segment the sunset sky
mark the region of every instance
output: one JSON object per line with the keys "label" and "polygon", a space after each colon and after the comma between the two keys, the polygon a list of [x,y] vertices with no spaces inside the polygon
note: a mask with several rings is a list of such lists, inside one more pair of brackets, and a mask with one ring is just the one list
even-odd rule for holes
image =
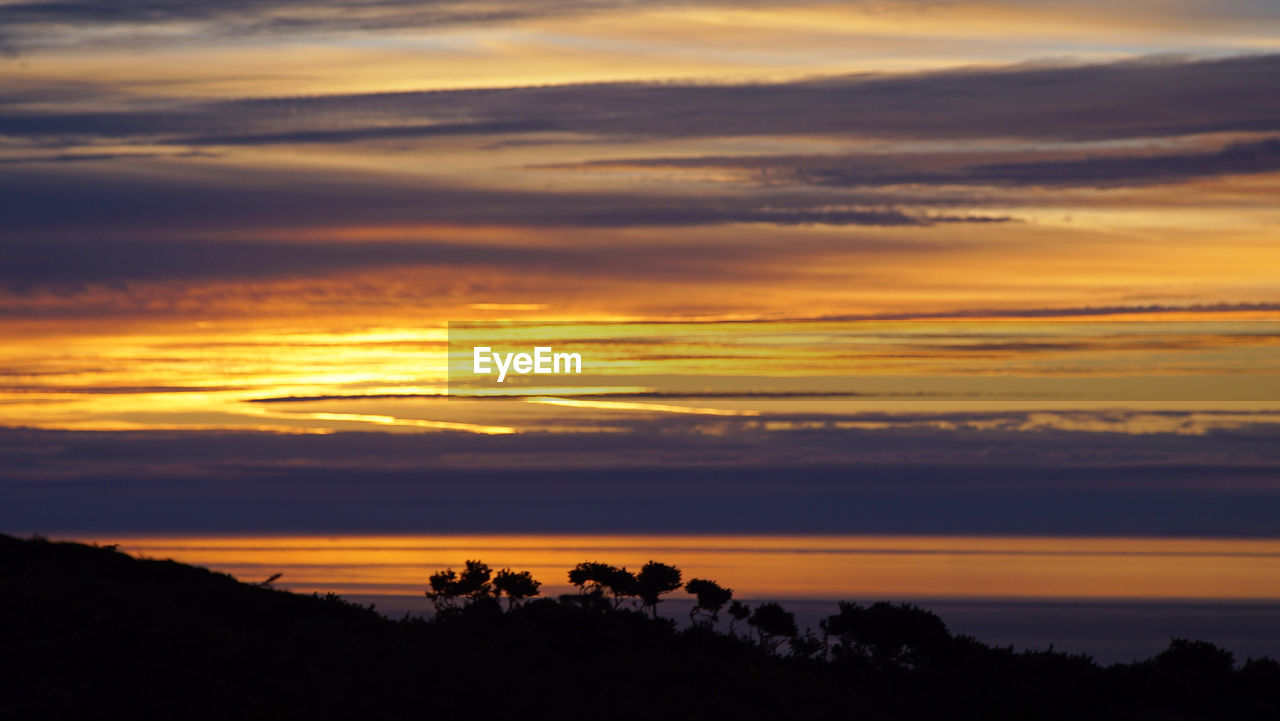
{"label": "sunset sky", "polygon": [[[108,0],[80,2],[0,0],[0,531],[108,539],[230,534],[750,534],[1082,538],[1280,538],[1280,5],[1265,0],[1085,2],[748,2],[286,0]],[[569,337],[587,327],[623,387],[604,399],[563,387],[512,400],[446,398],[448,323],[497,321],[558,322]],[[1213,550],[1208,557],[1248,559],[1230,597],[1280,598],[1280,587],[1247,579],[1280,568],[1280,553],[1269,540],[1257,549]],[[1009,574],[965,587],[990,596],[1034,582]],[[1092,577],[1093,595],[1141,596],[1140,587]],[[1169,596],[1173,576],[1153,582],[1150,593]],[[1198,575],[1216,564],[1164,565]]]}

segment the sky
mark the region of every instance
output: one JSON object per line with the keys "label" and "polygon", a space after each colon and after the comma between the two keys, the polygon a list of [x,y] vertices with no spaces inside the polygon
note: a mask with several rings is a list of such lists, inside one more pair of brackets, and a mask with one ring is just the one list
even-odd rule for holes
{"label": "sky", "polygon": [[[0,531],[71,534],[935,534],[1079,537],[1280,537],[1280,365],[1280,7],[1271,2],[740,2],[299,0],[0,2]],[[607,399],[567,388],[501,401],[447,397],[448,325],[480,320],[615,326],[596,342],[626,382]]]}

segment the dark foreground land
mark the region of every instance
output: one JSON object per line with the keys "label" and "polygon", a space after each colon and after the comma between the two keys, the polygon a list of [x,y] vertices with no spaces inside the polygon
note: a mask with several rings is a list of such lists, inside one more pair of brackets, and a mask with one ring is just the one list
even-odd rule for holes
{"label": "dark foreground land", "polygon": [[0,537],[0,719],[491,719],[1280,719],[1280,664],[1264,659],[1235,664],[1232,655],[1205,642],[1173,641],[1168,650],[1145,662],[1100,668],[1087,657],[1050,652],[1014,652],[948,633],[938,617],[912,606],[845,606],[813,635],[796,634],[780,608],[741,618],[730,636],[726,600],[706,586],[708,607],[691,628],[649,616],[579,567],[582,592],[556,600],[539,599],[513,600],[493,598],[502,583],[466,587],[466,576],[433,578],[438,603],[449,609],[434,620],[391,620],[335,597],[304,596],[238,582],[231,577],[176,563],[135,559],[109,548]]}

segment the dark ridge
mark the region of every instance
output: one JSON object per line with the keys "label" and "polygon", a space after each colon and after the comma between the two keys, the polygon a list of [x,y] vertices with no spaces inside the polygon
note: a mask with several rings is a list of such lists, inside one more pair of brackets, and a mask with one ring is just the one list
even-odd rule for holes
{"label": "dark ridge", "polygon": [[[601,563],[581,563],[569,576],[582,592],[551,599],[535,599],[539,584],[531,576],[470,561],[461,572],[422,573],[438,610],[435,619],[391,620],[339,598],[300,595],[269,588],[274,578],[255,584],[174,562],[135,559],[113,549],[0,535],[0,719],[540,719],[544,718],[687,719],[1273,719],[1280,702],[1280,664],[1264,658],[1237,665],[1231,653],[1204,642],[1177,639],[1152,660],[1102,668],[1087,657],[1048,651],[1015,652],[951,634],[938,616],[915,606],[878,603],[867,607],[846,603],[817,630],[797,630],[793,616],[778,604],[728,605],[733,593],[710,580],[691,579],[682,587],[679,569],[652,562],[636,573]],[[665,593],[695,594],[697,605],[687,627],[651,614]]]}

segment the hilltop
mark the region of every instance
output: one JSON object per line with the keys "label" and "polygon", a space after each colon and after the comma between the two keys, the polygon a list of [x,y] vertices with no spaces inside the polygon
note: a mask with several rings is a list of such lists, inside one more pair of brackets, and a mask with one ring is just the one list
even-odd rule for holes
{"label": "hilltop", "polygon": [[[434,620],[392,620],[340,598],[289,593],[176,562],[136,559],[112,548],[0,536],[0,647],[8,667],[0,681],[0,718],[472,719],[527,719],[584,716],[618,719],[979,719],[1022,718],[1264,719],[1280,707],[1280,664],[1264,659],[1235,664],[1231,654],[1204,642],[1177,641],[1151,661],[1101,668],[1086,656],[992,648],[972,638],[952,636],[938,617],[912,606],[846,604],[827,624],[825,641],[788,630],[785,610],[761,607],[731,634],[713,612],[689,629],[630,607],[620,581],[610,588],[605,564],[583,564],[576,569],[583,592],[555,600],[533,598],[517,573],[491,580],[469,564],[460,576],[439,573],[429,579],[440,612]],[[642,584],[633,589],[639,605],[650,605]],[[706,585],[708,604],[727,604]],[[503,603],[499,588],[516,589]]]}

